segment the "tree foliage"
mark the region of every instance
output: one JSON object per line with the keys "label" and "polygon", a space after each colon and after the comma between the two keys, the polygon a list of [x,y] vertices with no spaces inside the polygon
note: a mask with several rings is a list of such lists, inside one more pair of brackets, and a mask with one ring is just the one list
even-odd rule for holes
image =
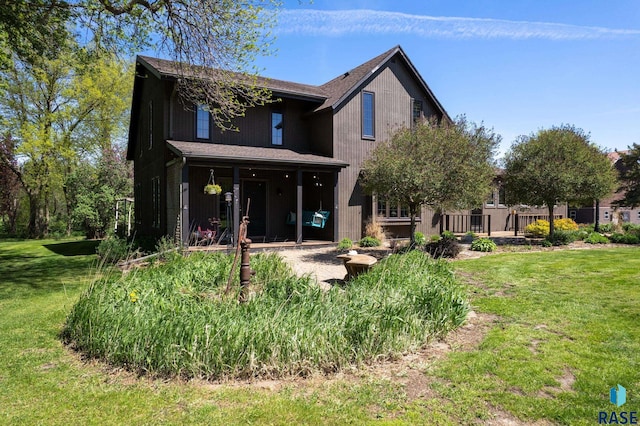
{"label": "tree foliage", "polygon": [[625,195],[618,203],[620,205],[634,208],[640,206],[640,145],[634,143],[626,153],[621,153],[620,158],[621,166],[619,170],[619,176],[620,186],[617,190]]}
{"label": "tree foliage", "polygon": [[397,203],[408,208],[411,221],[412,244],[416,225],[415,220],[422,205],[428,205],[438,210],[471,208],[481,204],[491,189],[491,181],[494,176],[493,153],[501,137],[483,126],[478,126],[461,117],[452,123],[429,120],[417,123],[411,128],[402,128],[395,132],[389,141],[376,147],[369,159],[365,161],[362,172],[362,185],[366,192],[392,203]]}
{"label": "tree foliage", "polygon": [[[582,203],[605,197],[611,193],[615,184],[615,174],[607,157],[598,147],[590,142],[589,135],[582,130],[569,125],[560,126],[541,130],[529,136],[521,136],[511,147],[504,160],[505,167],[504,184],[508,204],[522,203],[530,205],[547,206],[552,219],[555,205],[566,202],[578,202]],[[553,238],[554,231],[553,220],[550,220],[550,238]]]}
{"label": "tree foliage", "polygon": [[98,52],[106,51],[129,54],[135,50],[152,47],[161,55],[178,62],[175,70],[180,94],[188,104],[204,104],[208,106],[218,126],[231,129],[230,119],[243,115],[247,107],[263,104],[271,100],[271,94],[257,84],[257,70],[254,65],[256,57],[270,54],[271,37],[269,29],[275,24],[275,13],[280,3],[278,0],[17,0],[0,0],[0,45],[3,41],[23,59],[39,57],[52,58],[49,47],[61,44],[68,34],[68,28],[74,26],[76,38],[80,44]]}
{"label": "tree foliage", "polygon": [[19,166],[15,157],[15,143],[9,135],[5,135],[0,141],[0,158],[6,159],[6,164],[0,160],[0,217],[5,223],[5,230],[11,235],[16,235],[16,223],[18,212],[18,201],[20,185],[18,179],[13,170]]}
{"label": "tree foliage", "polygon": [[[101,152],[102,147],[109,146],[125,124],[125,113],[129,104],[130,88],[126,64],[108,56],[97,57],[81,49],[71,41],[58,47],[58,56],[52,59],[42,58],[32,62],[13,54],[9,66],[0,73],[0,80],[5,83],[0,88],[0,110],[3,120],[0,124],[2,133],[12,135],[15,146],[15,155],[19,162],[13,162],[0,151],[0,163],[9,168],[18,180],[29,201],[29,216],[28,233],[32,238],[47,235],[53,210],[59,212],[66,205],[67,214],[71,208],[65,184],[65,180],[79,162],[91,160],[90,152]],[[70,232],[70,221],[67,228]]]}

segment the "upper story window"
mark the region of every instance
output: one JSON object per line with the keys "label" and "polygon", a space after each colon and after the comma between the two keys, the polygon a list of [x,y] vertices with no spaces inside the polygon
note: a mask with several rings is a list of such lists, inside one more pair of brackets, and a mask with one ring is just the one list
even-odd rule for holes
{"label": "upper story window", "polygon": [[148,149],[152,149],[153,145],[153,104],[151,100],[148,105]]}
{"label": "upper story window", "polygon": [[415,124],[420,121],[423,117],[423,105],[422,101],[414,99],[412,101],[412,123]]}
{"label": "upper story window", "polygon": [[198,105],[196,113],[196,139],[210,139],[210,124],[209,111],[205,105]]}
{"label": "upper story window", "polygon": [[272,112],[271,117],[271,141],[272,145],[283,145],[283,114],[279,112]]}
{"label": "upper story window", "polygon": [[489,207],[491,207],[495,206],[495,191],[492,189],[485,202],[485,205]]}
{"label": "upper story window", "polygon": [[506,194],[504,186],[501,184],[498,188],[498,204],[501,206],[505,206],[506,204]]}
{"label": "upper story window", "polygon": [[373,139],[375,138],[375,97],[374,93],[370,92],[362,92],[362,138]]}

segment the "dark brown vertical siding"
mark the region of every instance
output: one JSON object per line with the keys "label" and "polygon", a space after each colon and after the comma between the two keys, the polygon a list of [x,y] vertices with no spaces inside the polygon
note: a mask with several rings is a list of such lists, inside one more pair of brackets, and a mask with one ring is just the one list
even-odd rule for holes
{"label": "dark brown vertical siding", "polygon": [[[340,108],[335,112],[333,132],[334,137],[335,157],[351,164],[348,168],[341,171],[339,178],[339,196],[340,222],[339,238],[359,239],[362,235],[364,223],[371,218],[366,217],[371,210],[370,206],[362,207],[365,203],[369,203],[371,199],[363,194],[358,182],[358,177],[363,163],[377,145],[387,140],[393,132],[402,126],[408,126],[411,122],[411,99],[421,99],[426,110],[434,111],[435,107],[427,102],[427,95],[415,81],[404,65],[399,62],[390,61],[378,71]],[[361,138],[361,94],[363,90],[375,93],[375,141]],[[424,213],[422,222],[418,226],[418,230],[427,233],[432,233],[432,214]]]}
{"label": "dark brown vertical siding", "polygon": [[[140,185],[136,201],[137,230],[143,235],[162,236],[166,229],[166,209],[162,208],[166,202],[165,138],[166,134],[165,119],[165,97],[166,93],[164,82],[150,74],[141,86],[141,95],[139,123],[139,136],[136,146],[134,169],[135,185]],[[160,189],[161,223],[157,228],[152,227],[153,220],[152,195],[152,180],[155,176],[160,178]],[[151,148],[149,144],[149,119],[152,119],[151,131],[153,136]],[[149,117],[149,105],[152,101],[152,117]]]}

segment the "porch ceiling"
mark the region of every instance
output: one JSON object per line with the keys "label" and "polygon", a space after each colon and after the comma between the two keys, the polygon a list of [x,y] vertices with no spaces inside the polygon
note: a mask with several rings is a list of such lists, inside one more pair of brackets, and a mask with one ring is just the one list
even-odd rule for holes
{"label": "porch ceiling", "polygon": [[285,148],[275,148],[231,145],[167,140],[167,147],[176,154],[189,159],[212,159],[233,162],[264,164],[300,165],[325,167],[332,168],[343,168],[348,166],[348,163],[328,157],[315,154],[309,154],[296,152]]}

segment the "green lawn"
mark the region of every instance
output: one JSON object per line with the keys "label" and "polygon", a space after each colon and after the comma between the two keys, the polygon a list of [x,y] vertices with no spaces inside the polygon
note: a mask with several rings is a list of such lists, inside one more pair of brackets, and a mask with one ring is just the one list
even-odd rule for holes
{"label": "green lawn", "polygon": [[413,362],[427,397],[412,398],[404,376],[398,378],[367,369],[346,376],[267,383],[276,390],[255,386],[152,379],[112,370],[94,362],[86,363],[62,346],[58,338],[65,316],[93,275],[95,243],[84,241],[0,241],[0,424],[279,424],[412,423],[476,423],[503,418],[528,424],[539,420],[563,424],[596,424],[598,411],[615,409],[608,401],[608,389],[619,383],[628,389],[628,403],[618,410],[639,411],[640,376],[640,248],[630,248],[498,254],[454,263],[459,275],[469,282],[475,312],[493,314],[497,317],[479,347],[468,351],[455,351],[435,362]]}

